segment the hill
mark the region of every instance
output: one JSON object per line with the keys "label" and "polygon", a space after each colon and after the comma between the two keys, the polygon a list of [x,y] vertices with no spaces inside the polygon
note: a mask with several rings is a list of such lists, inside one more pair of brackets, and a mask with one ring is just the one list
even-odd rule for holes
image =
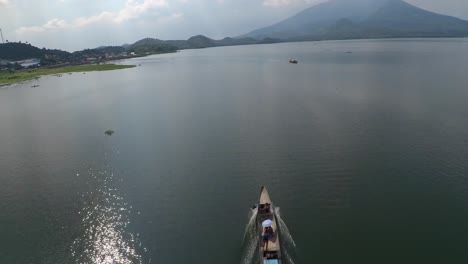
{"label": "hill", "polygon": [[164,41],[158,39],[150,38],[145,38],[134,43],[127,47],[127,51],[132,52],[134,52],[138,54],[151,53],[156,53],[173,52],[177,51],[177,47],[169,44]]}
{"label": "hill", "polygon": [[255,30],[239,37],[249,37],[257,39],[272,38],[284,41],[305,40],[334,39],[365,38],[398,37],[463,37],[468,36],[468,21],[427,11],[400,0],[331,0],[324,3],[313,6],[293,16],[271,26]]}
{"label": "hill", "polygon": [[159,51],[164,52],[172,52],[177,50],[190,49],[209,48],[207,47],[226,46],[240,45],[257,44],[261,42],[261,41],[251,38],[229,38],[229,37],[219,40],[215,40],[202,35],[197,35],[185,40],[162,40],[154,38],[146,38],[138,41],[133,44],[129,45],[127,43],[126,49],[131,52]]}
{"label": "hill", "polygon": [[125,58],[137,56],[143,56],[149,54],[155,54],[173,52],[184,49],[194,49],[220,46],[241,45],[261,43],[263,42],[250,38],[235,39],[233,38],[225,38],[221,40],[214,40],[202,35],[198,35],[192,37],[187,40],[162,40],[154,38],[146,38],[138,41],[132,44],[125,44],[121,46],[102,46],[97,48],[78,51],[72,53],[60,50],[41,49],[26,43],[12,43],[0,44],[0,60],[7,61],[17,61],[35,58],[40,59],[42,65],[51,65],[68,63],[75,64],[85,63],[102,62],[107,60]]}
{"label": "hill", "polygon": [[45,59],[46,57],[65,56],[69,56],[70,53],[60,50],[40,49],[27,43],[20,43],[11,42],[9,43],[0,44],[0,59],[13,61],[22,60],[33,58]]}

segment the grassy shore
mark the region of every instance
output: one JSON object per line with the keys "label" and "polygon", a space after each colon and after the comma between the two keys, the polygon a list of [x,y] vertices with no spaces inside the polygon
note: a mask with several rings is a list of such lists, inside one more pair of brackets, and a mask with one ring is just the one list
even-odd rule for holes
{"label": "grassy shore", "polygon": [[86,64],[88,65],[67,66],[55,68],[43,68],[32,70],[27,70],[17,71],[12,73],[4,72],[0,72],[0,86],[8,85],[12,84],[31,80],[39,78],[40,76],[58,74],[77,72],[105,71],[111,70],[115,70],[135,67],[135,65],[127,65],[105,64]]}

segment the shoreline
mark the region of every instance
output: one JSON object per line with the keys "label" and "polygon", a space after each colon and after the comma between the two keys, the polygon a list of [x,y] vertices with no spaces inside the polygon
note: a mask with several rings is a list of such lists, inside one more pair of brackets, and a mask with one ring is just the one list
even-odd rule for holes
{"label": "shoreline", "polygon": [[0,72],[0,87],[2,87],[29,81],[36,80],[43,76],[58,74],[64,74],[76,72],[108,71],[132,68],[136,67],[136,65],[128,65],[106,64],[85,64],[83,65],[67,66],[52,68],[42,68],[31,70],[27,70],[17,71],[12,73],[8,72]]}

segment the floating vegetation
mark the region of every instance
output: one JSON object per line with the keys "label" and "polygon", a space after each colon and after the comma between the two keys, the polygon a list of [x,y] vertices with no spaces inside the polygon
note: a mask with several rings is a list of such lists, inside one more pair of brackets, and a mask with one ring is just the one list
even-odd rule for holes
{"label": "floating vegetation", "polygon": [[109,136],[113,135],[114,133],[114,131],[112,130],[109,130],[105,131],[105,134]]}
{"label": "floating vegetation", "polygon": [[0,72],[0,86],[4,85],[8,85],[36,79],[37,80],[41,76],[49,75],[53,75],[58,77],[62,77],[62,74],[76,72],[83,72],[84,75],[86,72],[97,71],[105,71],[123,69],[136,67],[136,65],[126,65],[104,64],[100,65],[92,64],[87,64],[85,65],[67,66],[55,68],[41,68],[33,70],[24,71],[6,72]]}

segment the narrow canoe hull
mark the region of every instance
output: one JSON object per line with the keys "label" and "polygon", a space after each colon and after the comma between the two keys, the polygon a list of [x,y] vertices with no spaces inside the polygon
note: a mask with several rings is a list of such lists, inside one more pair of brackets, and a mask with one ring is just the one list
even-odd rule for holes
{"label": "narrow canoe hull", "polygon": [[[279,232],[277,220],[274,211],[274,207],[267,190],[263,185],[260,192],[260,196],[257,208],[257,231],[260,237],[260,247],[259,251],[260,255],[260,263],[263,264],[277,263],[281,264],[281,253]],[[272,220],[272,225],[273,233],[268,240],[268,250],[264,247],[263,234],[264,229],[262,225],[263,221],[268,220]]]}

